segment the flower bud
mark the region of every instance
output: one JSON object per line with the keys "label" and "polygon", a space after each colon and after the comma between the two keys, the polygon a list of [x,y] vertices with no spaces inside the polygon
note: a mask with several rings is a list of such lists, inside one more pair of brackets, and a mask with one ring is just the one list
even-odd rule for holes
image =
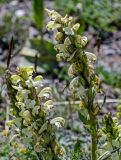
{"label": "flower bud", "polygon": [[26,121],[30,121],[31,115],[29,111],[27,109],[25,112],[24,110],[23,117]]}
{"label": "flower bud", "polygon": [[59,152],[62,157],[64,154],[64,149],[62,147]]}
{"label": "flower bud", "polygon": [[34,147],[34,149],[36,152],[40,152],[41,147],[39,143],[38,141]]}
{"label": "flower bud", "polygon": [[78,64],[79,63],[74,63],[71,65],[70,66],[68,70],[68,75],[72,77],[75,75],[76,75],[82,72],[83,70],[83,64],[82,63]]}
{"label": "flower bud", "polygon": [[83,36],[85,37],[81,37],[80,35],[76,35],[74,39],[75,45],[76,47],[80,48],[84,47],[87,43],[87,37]]}
{"label": "flower bud", "polygon": [[24,121],[23,122],[24,125],[27,126],[30,124],[31,120],[31,118],[32,118],[30,113],[27,109],[23,114]]}
{"label": "flower bud", "polygon": [[78,24],[77,22],[72,28],[75,32],[78,31],[78,30],[80,26],[79,22]]}
{"label": "flower bud", "polygon": [[29,124],[28,125],[27,121],[23,120],[23,124],[24,126],[28,126]]}
{"label": "flower bud", "polygon": [[96,74],[95,77],[95,83],[98,85],[100,82],[100,80],[98,76]]}
{"label": "flower bud", "polygon": [[73,22],[73,17],[71,15],[68,19],[68,22],[71,23]]}
{"label": "flower bud", "polygon": [[65,58],[64,57],[63,53],[59,53],[56,55],[57,61],[61,61]]}
{"label": "flower bud", "polygon": [[64,40],[64,44],[68,46],[72,44],[72,43],[69,37],[66,37],[65,42]]}
{"label": "flower bud", "polygon": [[82,38],[81,36],[81,43],[83,47],[86,45],[88,40],[87,41],[87,37],[83,36]]}
{"label": "flower bud", "polygon": [[69,67],[68,71],[68,75],[71,77],[73,77],[75,72],[74,71],[73,64]]}
{"label": "flower bud", "polygon": [[55,40],[58,41],[62,41],[63,39],[63,33],[62,32],[58,32],[55,36]]}
{"label": "flower bud", "polygon": [[3,130],[2,133],[3,136],[7,137],[9,133],[9,131],[7,130]]}
{"label": "flower bud", "polygon": [[113,117],[113,121],[114,123],[118,123],[118,119],[115,117]]}
{"label": "flower bud", "polygon": [[27,151],[25,147],[21,147],[20,149],[19,147],[19,152],[23,154],[26,154]]}

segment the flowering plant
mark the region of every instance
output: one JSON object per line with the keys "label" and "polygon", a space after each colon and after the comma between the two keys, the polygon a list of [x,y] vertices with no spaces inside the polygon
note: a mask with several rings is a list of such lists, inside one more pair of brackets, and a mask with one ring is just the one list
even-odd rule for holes
{"label": "flowering plant", "polygon": [[53,105],[53,102],[51,98],[51,88],[49,87],[44,87],[44,81],[42,76],[41,75],[34,77],[34,68],[32,67],[18,67],[16,75],[12,75],[8,74],[7,78],[7,82],[8,92],[11,99],[11,102],[10,113],[13,118],[12,120],[7,122],[8,125],[12,125],[14,128],[14,133],[15,133],[11,141],[13,141],[15,136],[20,137],[21,142],[24,146],[24,154],[30,153],[30,151],[35,154],[38,159],[45,160],[59,160],[64,153],[64,151],[58,142],[57,142],[55,134],[55,126],[59,127],[64,124],[64,120],[62,117],[58,117],[54,118],[50,117],[50,113],[52,109]]}

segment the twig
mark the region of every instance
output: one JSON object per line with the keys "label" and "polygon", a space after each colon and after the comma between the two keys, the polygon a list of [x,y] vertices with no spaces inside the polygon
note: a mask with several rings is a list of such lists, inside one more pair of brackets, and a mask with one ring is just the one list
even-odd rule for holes
{"label": "twig", "polygon": [[9,69],[10,62],[11,58],[11,56],[13,49],[13,37],[12,35],[10,42],[8,54],[7,65],[7,69]]}
{"label": "twig", "polygon": [[[10,41],[8,54],[7,65],[7,69],[5,77],[7,74],[8,74],[10,62],[13,49],[13,36],[12,36]],[[7,103],[6,108],[6,117],[5,128],[8,132],[9,128],[9,126],[8,128],[7,123],[9,120],[9,103],[10,105],[9,100],[6,100]]]}
{"label": "twig", "polygon": [[99,53],[101,42],[101,38],[99,36],[96,41],[97,51],[99,55]]}

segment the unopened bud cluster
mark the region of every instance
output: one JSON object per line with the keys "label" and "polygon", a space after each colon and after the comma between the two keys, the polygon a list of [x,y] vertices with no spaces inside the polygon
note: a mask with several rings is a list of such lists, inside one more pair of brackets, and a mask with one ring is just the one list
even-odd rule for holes
{"label": "unopened bud cluster", "polygon": [[[99,87],[99,79],[95,72],[94,67],[94,63],[96,59],[96,56],[92,53],[84,51],[87,43],[87,37],[82,36],[78,34],[80,24],[78,23],[75,24],[73,18],[68,16],[62,17],[60,14],[53,10],[51,11],[47,9],[46,10],[50,18],[50,22],[48,22],[47,27],[48,30],[52,29],[55,33],[55,39],[57,42],[56,46],[55,44],[55,49],[58,53],[56,56],[59,61],[63,60],[70,63],[70,68],[69,66],[68,73],[71,78],[72,76],[72,80],[70,83],[70,88],[74,94],[74,95],[80,99],[84,96],[86,97],[85,100],[90,98],[91,104],[89,101],[89,105],[84,102],[83,103],[86,107],[93,106],[93,101],[96,94],[96,93],[100,92]],[[95,114],[95,116],[98,112],[99,107],[96,108]]]}

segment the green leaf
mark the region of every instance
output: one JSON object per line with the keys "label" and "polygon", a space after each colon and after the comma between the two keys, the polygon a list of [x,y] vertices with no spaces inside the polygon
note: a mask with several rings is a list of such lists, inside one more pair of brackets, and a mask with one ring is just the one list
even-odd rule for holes
{"label": "green leaf", "polygon": [[21,126],[22,118],[15,118],[13,121],[13,122],[19,129]]}
{"label": "green leaf", "polygon": [[73,156],[72,160],[79,160],[80,156],[81,143],[78,139],[76,143],[74,146]]}
{"label": "green leaf", "polygon": [[0,75],[4,74],[6,70],[6,66],[4,64],[3,65],[1,61],[0,68]]}
{"label": "green leaf", "polygon": [[43,27],[44,17],[44,0],[33,0],[33,15],[34,21],[39,31],[42,31]]}
{"label": "green leaf", "polygon": [[47,122],[43,124],[39,131],[39,135],[40,134],[46,130],[47,128]]}
{"label": "green leaf", "polygon": [[17,84],[19,81],[20,83],[21,77],[17,75],[12,75],[11,78],[11,80],[13,84]]}
{"label": "green leaf", "polygon": [[30,66],[26,68],[26,71],[28,75],[32,75],[34,71],[34,67],[32,66]]}
{"label": "green leaf", "polygon": [[28,137],[25,137],[25,138],[29,137],[27,138],[30,138],[32,137],[32,133],[30,132],[31,131],[26,128],[23,128],[22,130],[22,134],[23,134]]}
{"label": "green leaf", "polygon": [[30,100],[28,104],[27,103],[27,107],[33,109],[36,103],[36,101],[34,100]]}
{"label": "green leaf", "polygon": [[86,107],[85,109],[83,105],[83,108],[78,112],[80,120],[85,124],[88,124],[88,113]]}
{"label": "green leaf", "polygon": [[16,86],[12,85],[12,86],[14,89],[19,91],[23,89],[22,88],[21,86]]}
{"label": "green leaf", "polygon": [[43,78],[40,74],[38,77],[37,75],[34,79],[34,81],[38,81],[43,80]]}

